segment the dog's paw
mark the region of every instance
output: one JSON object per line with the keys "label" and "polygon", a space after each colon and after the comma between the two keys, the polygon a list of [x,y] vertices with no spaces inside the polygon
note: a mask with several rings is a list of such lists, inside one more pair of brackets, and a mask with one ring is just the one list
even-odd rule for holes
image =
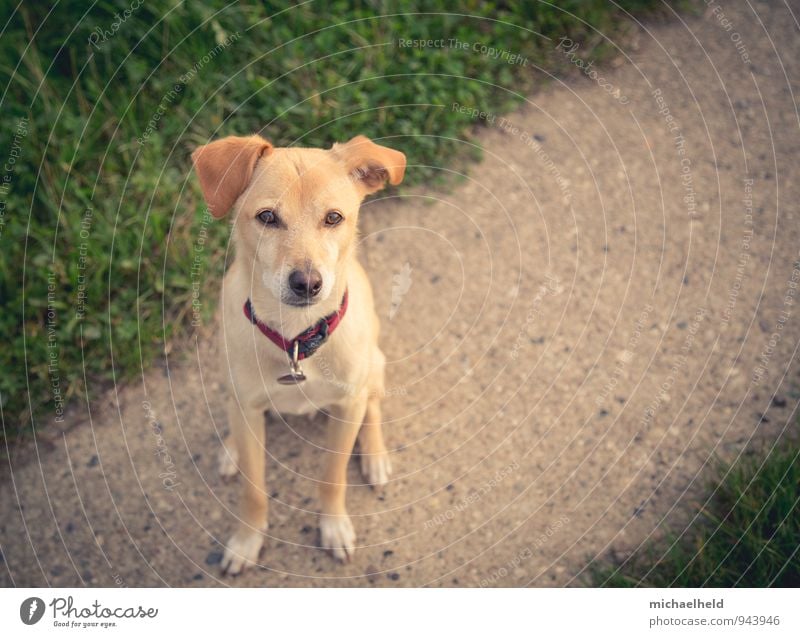
{"label": "dog's paw", "polygon": [[218,469],[220,476],[224,479],[230,479],[234,477],[238,474],[238,453],[235,448],[230,448],[224,444],[220,450],[219,450],[217,459],[218,465]]}
{"label": "dog's paw", "polygon": [[239,530],[228,540],[221,563],[222,573],[226,575],[239,575],[247,566],[256,564],[264,541],[264,533],[248,528]]}
{"label": "dog's paw", "polygon": [[384,452],[376,454],[363,454],[360,456],[361,470],[363,476],[367,484],[374,486],[382,486],[387,484],[392,471],[391,464],[388,453]]}
{"label": "dog's paw", "polygon": [[356,535],[350,518],[346,513],[338,515],[330,515],[322,514],[320,517],[320,528],[321,544],[324,549],[331,549],[334,558],[342,562],[349,561],[354,553],[355,547]]}

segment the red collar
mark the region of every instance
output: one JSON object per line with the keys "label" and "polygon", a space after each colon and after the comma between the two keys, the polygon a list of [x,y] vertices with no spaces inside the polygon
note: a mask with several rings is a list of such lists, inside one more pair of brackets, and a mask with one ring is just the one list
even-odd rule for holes
{"label": "red collar", "polygon": [[345,291],[341,304],[338,310],[326,316],[291,340],[287,340],[278,332],[272,329],[256,317],[253,311],[249,297],[243,307],[245,316],[268,338],[276,345],[286,352],[291,353],[296,342],[298,346],[298,360],[302,360],[314,354],[333,332],[344,317],[348,303],[348,292]]}

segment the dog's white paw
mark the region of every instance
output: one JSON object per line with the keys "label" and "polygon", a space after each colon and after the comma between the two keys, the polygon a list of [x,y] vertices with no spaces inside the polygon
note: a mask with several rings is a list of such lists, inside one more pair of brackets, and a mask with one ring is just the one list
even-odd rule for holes
{"label": "dog's white paw", "polygon": [[368,485],[381,486],[388,484],[392,470],[391,464],[388,453],[384,451],[383,453],[375,454],[363,454],[360,456],[361,470],[363,476]]}
{"label": "dog's white paw", "polygon": [[264,533],[248,528],[238,530],[229,540],[226,545],[221,564],[223,574],[232,575],[239,575],[247,566],[256,564],[264,541]]}
{"label": "dog's white paw", "polygon": [[356,536],[350,517],[346,514],[334,515],[321,514],[320,521],[321,544],[324,549],[330,549],[335,559],[343,562],[348,560],[354,555]]}
{"label": "dog's white paw", "polygon": [[238,473],[238,453],[235,448],[234,448],[223,445],[221,449],[219,450],[217,459],[218,463],[218,470],[221,477],[225,479],[229,479],[235,477]]}

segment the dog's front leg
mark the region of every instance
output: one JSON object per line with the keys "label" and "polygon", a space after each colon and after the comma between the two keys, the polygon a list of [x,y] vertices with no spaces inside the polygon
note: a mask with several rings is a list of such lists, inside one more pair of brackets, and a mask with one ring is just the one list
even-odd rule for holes
{"label": "dog's front leg", "polygon": [[237,530],[227,543],[222,562],[223,572],[232,575],[238,574],[248,565],[256,563],[264,541],[264,534],[267,529],[267,510],[268,506],[265,481],[265,430],[264,411],[259,408],[240,405],[231,398],[228,412],[231,430],[231,438],[237,453],[242,485],[239,525]]}
{"label": "dog's front leg", "polygon": [[320,487],[321,508],[320,527],[322,548],[331,549],[335,558],[342,561],[348,560],[354,552],[356,535],[346,510],[345,501],[347,482],[347,467],[357,436],[365,415],[367,404],[367,395],[366,391],[345,405],[331,408],[328,426],[325,471]]}
{"label": "dog's front leg", "polygon": [[368,484],[377,487],[387,484],[392,471],[389,456],[385,444],[382,431],[380,396],[372,395],[368,400],[364,424],[360,431],[359,436],[361,467],[362,473]]}

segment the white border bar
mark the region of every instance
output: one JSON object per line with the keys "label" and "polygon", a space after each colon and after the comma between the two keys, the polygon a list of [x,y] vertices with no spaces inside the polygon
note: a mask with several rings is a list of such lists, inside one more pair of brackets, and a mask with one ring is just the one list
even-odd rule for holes
{"label": "white border bar", "polygon": [[[296,589],[6,589],[0,592],[0,624],[4,636],[85,634],[127,636],[185,634],[187,629],[227,637],[251,635],[378,635],[382,637],[409,637],[421,635],[493,636],[499,634],[538,635],[612,635],[616,637],[671,634],[716,635],[800,635],[798,620],[798,591],[791,589]],[[20,617],[21,607],[30,597],[38,597],[46,607],[42,617],[35,625],[25,625]],[[129,608],[136,610],[156,609],[156,617],[120,618],[80,617],[81,613],[122,613]],[[738,625],[709,624],[723,619],[741,621]],[[663,608],[650,608],[653,603],[665,602]],[[72,611],[68,610],[68,598],[72,596]]]}

